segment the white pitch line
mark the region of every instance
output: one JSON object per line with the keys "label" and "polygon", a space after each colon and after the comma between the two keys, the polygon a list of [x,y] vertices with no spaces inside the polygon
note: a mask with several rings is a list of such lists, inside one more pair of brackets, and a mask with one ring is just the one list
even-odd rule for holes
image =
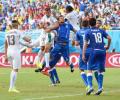
{"label": "white pitch line", "polygon": [[[17,72],[20,74],[27,74],[32,72]],[[12,73],[10,72],[8,73],[0,73],[0,75],[6,75]]]}
{"label": "white pitch line", "polygon": [[[79,93],[81,94],[74,94],[70,95],[72,94],[64,95],[52,96],[45,97],[35,98],[28,98],[22,100],[39,100],[52,99],[59,98],[68,97],[81,96],[86,94],[83,93]],[[111,91],[104,91],[103,94],[106,94],[111,93],[120,92],[120,90],[113,90]]]}
{"label": "white pitch line", "polygon": [[80,96],[84,94],[82,93],[78,94],[76,94],[70,95],[71,94],[65,95],[63,95],[59,96],[61,95],[57,96],[52,96],[44,97],[36,98],[24,99],[22,100],[40,100],[49,99],[60,98],[67,97]]}

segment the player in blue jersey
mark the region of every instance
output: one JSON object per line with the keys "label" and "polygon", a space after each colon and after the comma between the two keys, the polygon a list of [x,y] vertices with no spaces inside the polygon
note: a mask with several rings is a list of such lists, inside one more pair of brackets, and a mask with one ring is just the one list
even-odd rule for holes
{"label": "player in blue jersey", "polygon": [[[89,95],[94,91],[92,83],[92,72],[95,70],[99,71],[98,72],[98,91],[94,94],[96,95],[100,95],[102,93],[103,89],[103,74],[105,71],[105,62],[106,54],[106,50],[109,49],[111,41],[111,37],[103,30],[95,27],[96,25],[96,19],[94,18],[90,18],[89,21],[90,29],[88,30],[87,31],[85,35],[85,39],[84,43],[83,48],[82,58],[85,63],[86,61],[85,54],[87,46],[88,46],[88,42],[90,43],[89,45],[91,46],[92,50],[90,54],[88,65],[88,71],[87,76],[88,84],[89,88],[86,94],[87,95]],[[105,37],[108,41],[107,47],[106,45],[105,47],[104,39]]]}
{"label": "player in blue jersey", "polygon": [[86,31],[89,29],[89,24],[88,20],[84,19],[82,22],[82,28],[78,31],[76,33],[76,39],[75,44],[76,46],[80,45],[80,53],[79,66],[80,71],[82,80],[83,80],[86,87],[88,87],[87,76],[85,72],[83,71],[87,70],[87,64],[91,50],[90,46],[88,44],[85,56],[86,57],[86,61],[85,63],[82,59],[82,52],[84,39]]}
{"label": "player in blue jersey", "polygon": [[[73,65],[69,60],[69,39],[70,31],[72,30],[73,32],[77,32],[76,31],[72,26],[72,25],[67,22],[65,22],[65,20],[63,16],[61,14],[58,18],[59,26],[60,27],[56,28],[57,33],[56,38],[56,42],[54,47],[52,51],[51,52],[51,58],[52,56],[50,63],[50,68],[53,68],[55,66],[58,61],[56,58],[58,58],[59,54],[61,58],[62,55],[63,57],[66,62],[70,67],[71,68],[71,72],[75,71],[74,70],[74,66]],[[48,74],[49,74],[48,72],[49,70],[45,68],[44,68],[42,73],[45,74],[43,73]]]}

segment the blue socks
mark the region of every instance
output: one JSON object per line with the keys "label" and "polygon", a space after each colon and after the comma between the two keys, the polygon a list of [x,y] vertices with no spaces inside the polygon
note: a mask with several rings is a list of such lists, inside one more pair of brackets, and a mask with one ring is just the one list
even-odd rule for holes
{"label": "blue socks", "polygon": [[98,84],[98,71],[95,71],[94,74],[95,78]]}
{"label": "blue socks", "polygon": [[93,81],[92,73],[88,73],[87,76],[88,85],[90,89],[93,88],[92,79]]}
{"label": "blue socks", "polygon": [[60,82],[59,79],[57,72],[55,68],[54,68],[49,72],[50,74],[50,79],[53,85],[54,84],[58,82]]}
{"label": "blue socks", "polygon": [[52,83],[53,84],[55,84],[54,75],[54,74],[52,70],[48,73],[50,74],[50,79]]}
{"label": "blue socks", "polygon": [[84,82],[85,86],[87,87],[88,86],[87,77],[86,73],[85,72],[81,72],[81,77]]}
{"label": "blue socks", "polygon": [[98,76],[98,90],[103,88],[103,73],[99,73]]}
{"label": "blue socks", "polygon": [[56,82],[59,81],[59,78],[56,70],[55,67],[52,71],[56,80]]}

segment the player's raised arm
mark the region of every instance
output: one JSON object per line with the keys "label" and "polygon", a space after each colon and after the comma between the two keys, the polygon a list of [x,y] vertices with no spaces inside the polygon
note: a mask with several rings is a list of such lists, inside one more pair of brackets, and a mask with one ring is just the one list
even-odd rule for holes
{"label": "player's raised arm", "polygon": [[59,26],[59,24],[57,20],[53,25],[50,26],[46,29],[44,30],[47,32],[51,32],[53,30],[57,29]]}

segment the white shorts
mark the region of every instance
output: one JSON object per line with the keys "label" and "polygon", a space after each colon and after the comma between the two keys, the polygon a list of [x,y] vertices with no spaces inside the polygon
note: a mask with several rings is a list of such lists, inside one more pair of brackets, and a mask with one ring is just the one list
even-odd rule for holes
{"label": "white shorts", "polygon": [[55,37],[54,33],[50,32],[52,33],[47,34],[45,40],[45,45],[48,44],[49,44],[53,45],[54,43],[54,37]]}
{"label": "white shorts", "polygon": [[43,46],[45,46],[46,35],[45,34],[41,34],[39,39],[40,43],[40,47]]}
{"label": "white shorts", "polygon": [[18,50],[8,49],[7,55],[8,59],[8,60],[12,66],[14,70],[15,69],[20,69],[21,67],[21,55],[20,50]]}

